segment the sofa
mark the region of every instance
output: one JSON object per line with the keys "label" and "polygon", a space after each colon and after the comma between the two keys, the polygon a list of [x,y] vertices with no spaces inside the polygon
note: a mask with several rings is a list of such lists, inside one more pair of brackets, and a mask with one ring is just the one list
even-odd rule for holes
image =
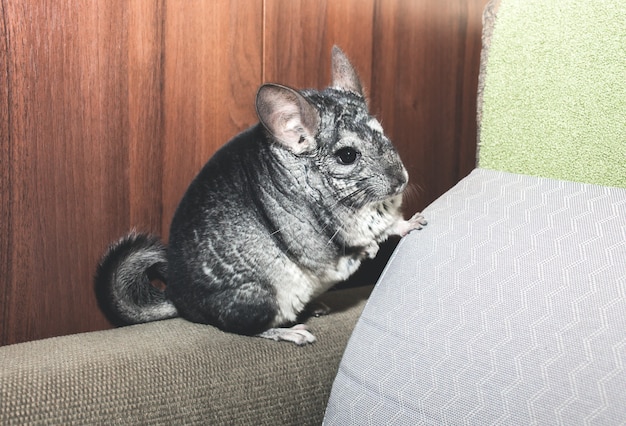
{"label": "sofa", "polygon": [[175,319],[109,330],[60,337],[0,347],[0,425],[47,424],[63,425],[114,424],[231,424],[321,424],[331,385],[348,338],[372,287],[359,287],[326,293],[321,300],[333,311],[331,315],[310,319],[308,323],[318,339],[316,343],[305,347],[224,333],[215,328]]}
{"label": "sofa", "polygon": [[476,170],[424,210],[430,225],[402,239],[374,288],[365,286],[331,291],[320,297],[331,313],[306,320],[319,341],[304,347],[239,336],[177,319],[0,347],[0,424],[326,424],[330,425],[431,424],[626,424],[626,104],[626,6],[621,0],[589,1],[492,0],[485,10],[479,98],[479,152]]}

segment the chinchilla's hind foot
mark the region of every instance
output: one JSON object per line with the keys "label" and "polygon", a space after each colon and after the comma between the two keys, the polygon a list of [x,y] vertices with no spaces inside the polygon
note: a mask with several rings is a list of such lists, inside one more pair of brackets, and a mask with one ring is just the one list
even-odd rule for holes
{"label": "chinchilla's hind foot", "polygon": [[290,328],[271,328],[262,333],[261,333],[256,336],[277,341],[286,341],[295,343],[297,345],[301,346],[315,342],[316,340],[315,336],[308,331],[308,327],[303,324],[297,324]]}

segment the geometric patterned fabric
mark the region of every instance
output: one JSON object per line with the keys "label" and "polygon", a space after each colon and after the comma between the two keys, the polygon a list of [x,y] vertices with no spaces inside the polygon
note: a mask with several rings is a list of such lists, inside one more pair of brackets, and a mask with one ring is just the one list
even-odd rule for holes
{"label": "geometric patterned fabric", "polygon": [[325,417],[325,425],[509,424],[514,425],[543,424],[626,424],[626,190],[494,171],[477,169],[425,210],[428,226],[403,238],[374,290],[351,337],[335,380]]}

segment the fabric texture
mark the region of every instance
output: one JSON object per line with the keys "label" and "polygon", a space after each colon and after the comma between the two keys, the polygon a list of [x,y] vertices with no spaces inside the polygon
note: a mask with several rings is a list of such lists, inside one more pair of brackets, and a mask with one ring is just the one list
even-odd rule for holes
{"label": "fabric texture", "polygon": [[375,288],[350,339],[334,383],[324,423],[328,425],[508,424],[515,425],[540,424],[622,424],[626,419],[626,190],[621,189],[477,169],[423,212],[430,222],[424,230],[407,235],[401,242]]}
{"label": "fabric texture", "polygon": [[619,0],[590,1],[586,0],[512,0],[502,2],[498,10],[488,52],[488,60],[483,58],[484,89],[479,104],[479,167],[518,173],[613,186],[626,187],[626,2]]}
{"label": "fabric texture", "polygon": [[482,121],[482,109],[484,94],[485,78],[494,26],[501,0],[490,0],[486,5],[483,11],[482,20],[483,30],[482,28],[481,40],[482,48],[481,48],[479,73],[477,91],[477,140],[480,140],[480,133]]}
{"label": "fabric texture", "polygon": [[331,385],[348,338],[372,286],[328,292],[320,300],[331,308],[331,314],[318,318],[311,318],[308,323],[319,341],[304,347],[297,347],[290,343],[226,334],[212,327],[189,323],[180,319],[169,320],[99,332],[87,333],[0,347],[0,425],[50,424],[140,424],[317,425],[321,423]]}

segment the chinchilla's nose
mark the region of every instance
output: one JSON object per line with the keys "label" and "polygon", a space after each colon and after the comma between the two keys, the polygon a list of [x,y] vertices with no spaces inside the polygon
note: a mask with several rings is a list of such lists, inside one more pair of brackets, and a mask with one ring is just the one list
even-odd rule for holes
{"label": "chinchilla's nose", "polygon": [[391,182],[391,188],[394,195],[400,194],[407,188],[409,178],[408,173],[406,169],[402,163],[399,163],[389,175],[393,177]]}

